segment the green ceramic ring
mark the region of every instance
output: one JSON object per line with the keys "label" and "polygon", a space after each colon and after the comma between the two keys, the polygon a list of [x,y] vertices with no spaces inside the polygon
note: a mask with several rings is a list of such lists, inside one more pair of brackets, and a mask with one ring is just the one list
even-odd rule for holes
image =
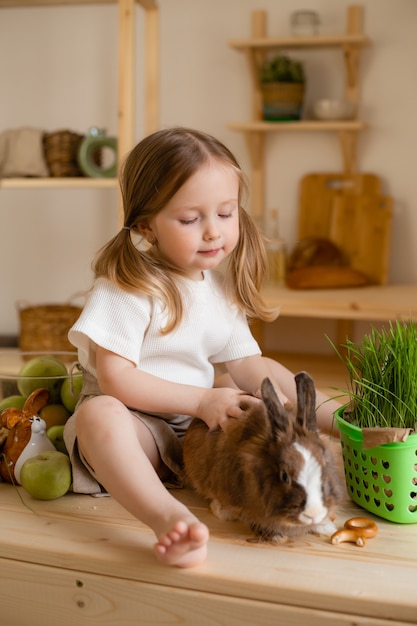
{"label": "green ceramic ring", "polygon": [[[112,137],[99,136],[95,137],[90,136],[86,136],[79,147],[77,160],[80,168],[86,176],[93,178],[114,178],[117,174],[117,142],[116,138]],[[114,162],[108,168],[104,168],[94,162],[93,156],[97,150],[104,147],[109,148],[114,151]]]}

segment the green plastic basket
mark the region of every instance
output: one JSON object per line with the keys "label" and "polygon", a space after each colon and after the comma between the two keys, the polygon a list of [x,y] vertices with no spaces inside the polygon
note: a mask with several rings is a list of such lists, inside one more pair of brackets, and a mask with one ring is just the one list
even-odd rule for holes
{"label": "green plastic basket", "polygon": [[354,502],[363,508],[380,517],[396,523],[417,523],[417,434],[413,434],[408,437],[407,441],[390,443],[363,450],[363,437],[361,429],[343,419],[344,406],[334,413],[340,433],[345,475],[348,494]]}

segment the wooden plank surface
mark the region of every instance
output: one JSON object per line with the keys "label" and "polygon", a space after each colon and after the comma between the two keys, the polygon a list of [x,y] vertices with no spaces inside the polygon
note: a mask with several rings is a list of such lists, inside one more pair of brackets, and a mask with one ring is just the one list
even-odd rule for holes
{"label": "wooden plank surface", "polygon": [[[209,513],[205,503],[184,489],[173,492],[197,513],[210,527],[211,535],[208,558],[205,564],[191,570],[180,570],[163,566],[154,559],[151,548],[154,541],[151,531],[135,520],[111,498],[95,498],[70,494],[51,502],[36,501],[24,494],[24,498],[30,509],[23,505],[14,487],[1,483],[0,488],[0,557],[3,561],[0,568],[0,586],[10,588],[9,573],[17,577],[21,563],[21,584],[14,594],[19,595],[25,589],[32,589],[31,594],[36,597],[36,579],[32,579],[31,568],[35,565],[44,570],[41,579],[45,584],[56,575],[66,580],[62,584],[70,589],[75,597],[77,580],[92,576],[96,586],[105,576],[115,581],[107,601],[117,603],[124,594],[134,596],[133,590],[159,586],[155,606],[168,606],[171,600],[167,588],[183,593],[183,611],[187,614],[190,598],[211,596],[214,615],[224,599],[232,601],[241,624],[257,623],[248,607],[252,603],[267,603],[269,608],[287,606],[289,618],[281,624],[319,624],[320,620],[308,617],[319,611],[351,616],[351,622],[324,620],[320,623],[375,623],[357,621],[356,616],[376,618],[378,624],[386,624],[385,620],[395,620],[399,623],[414,623],[417,612],[417,595],[414,590],[417,571],[417,525],[394,525],[369,514],[378,524],[379,534],[362,549],[353,544],[332,545],[327,537],[308,536],[276,545],[249,542],[251,535],[246,526],[239,523],[219,521]],[[347,518],[366,514],[347,499],[337,510],[337,526],[341,527]],[[290,616],[295,607],[303,611],[304,618],[298,622]],[[95,603],[85,587],[86,602]],[[266,611],[262,620],[271,618],[273,613]],[[164,623],[161,618],[153,623]]]}
{"label": "wooden plank surface", "polygon": [[[268,603],[210,593],[204,594],[190,590],[166,586],[124,581],[113,577],[93,575],[31,564],[5,562],[0,559],[0,568],[7,567],[7,578],[2,585],[2,617],[7,620],[7,626],[21,626],[29,623],[33,626],[43,626],[56,623],[62,626],[90,626],[94,624],[108,624],[120,626],[151,626],[173,624],[189,626],[269,626],[276,624],[291,626],[348,626],[354,625],[381,626],[392,626],[393,622],[387,619],[375,619],[357,616],[354,612],[344,614],[336,612],[314,610],[277,603]],[[398,626],[409,622],[395,621]]]}

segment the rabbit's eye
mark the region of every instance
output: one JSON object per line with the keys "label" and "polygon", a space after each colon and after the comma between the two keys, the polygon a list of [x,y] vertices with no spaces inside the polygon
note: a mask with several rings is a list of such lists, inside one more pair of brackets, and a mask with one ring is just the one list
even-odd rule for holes
{"label": "rabbit's eye", "polygon": [[280,478],[281,482],[288,483],[290,482],[289,476],[285,470],[281,470],[280,474]]}

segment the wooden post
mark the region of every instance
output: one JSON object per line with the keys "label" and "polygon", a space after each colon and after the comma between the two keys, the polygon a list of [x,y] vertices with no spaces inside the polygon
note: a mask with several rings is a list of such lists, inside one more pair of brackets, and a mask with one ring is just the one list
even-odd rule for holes
{"label": "wooden post", "polygon": [[[118,98],[118,159],[119,167],[125,157],[135,144],[135,109],[136,39],[135,16],[135,0],[118,0],[119,14],[119,75]],[[145,13],[145,131],[148,135],[159,127],[159,16],[158,9],[154,0],[138,0]],[[122,225],[123,218],[121,197],[119,200],[119,225]]]}
{"label": "wooden post", "polygon": [[135,0],[118,0],[119,12],[119,80],[118,103],[118,150],[119,164],[133,145],[135,130],[134,120],[135,102],[134,88],[135,80]]}
{"label": "wooden post", "polygon": [[[347,99],[354,104],[357,110],[359,98],[359,50],[357,46],[346,44],[344,50],[346,69],[346,85],[345,94]],[[363,14],[362,7],[357,5],[348,6],[347,13],[347,35],[358,35],[362,34],[362,28]]]}
{"label": "wooden post", "polygon": [[363,31],[363,15],[362,6],[358,5],[351,5],[347,7],[347,32],[350,34],[361,34]]}
{"label": "wooden post", "polygon": [[356,146],[357,141],[356,132],[354,131],[345,131],[343,130],[338,133],[340,145],[342,150],[343,162],[344,173],[349,174],[355,174],[357,171]]}
{"label": "wooden post", "polygon": [[[355,115],[357,114],[359,102],[359,50],[357,46],[348,44],[344,46],[345,65],[346,69],[345,90],[345,98],[355,106]],[[352,174],[357,171],[356,146],[357,138],[355,132],[339,131],[339,138],[343,156],[345,173]],[[357,35],[362,34],[363,16],[363,11],[361,6],[357,5],[352,5],[347,7],[347,22],[346,31],[348,35]]]}
{"label": "wooden post", "polygon": [[[263,63],[265,56],[264,52],[256,49],[250,49],[248,52],[249,57],[248,57],[253,88],[252,111],[252,119],[257,120],[262,120],[262,94],[260,84],[259,73]],[[260,10],[252,12],[252,37],[256,39],[266,37],[266,12]]]}
{"label": "wooden post", "polygon": [[251,161],[251,187],[250,191],[251,201],[251,215],[257,222],[261,221],[264,216],[265,202],[265,168],[263,155],[264,153],[264,136],[262,132],[246,131],[245,136],[247,145]]}
{"label": "wooden post", "polygon": [[[262,132],[247,131],[246,138],[251,160],[251,195],[252,215],[258,222],[264,217],[265,204],[265,169],[263,156],[265,139]],[[252,81],[253,90],[252,109],[252,119],[258,120],[262,120],[262,95],[260,87],[259,73],[264,57],[264,53],[256,50],[251,50],[249,59]],[[264,38],[266,35],[266,12],[261,10],[252,12],[252,38]]]}
{"label": "wooden post", "polygon": [[145,21],[145,96],[145,129],[146,135],[158,129],[159,125],[159,13],[157,8],[151,8],[146,10]]}

